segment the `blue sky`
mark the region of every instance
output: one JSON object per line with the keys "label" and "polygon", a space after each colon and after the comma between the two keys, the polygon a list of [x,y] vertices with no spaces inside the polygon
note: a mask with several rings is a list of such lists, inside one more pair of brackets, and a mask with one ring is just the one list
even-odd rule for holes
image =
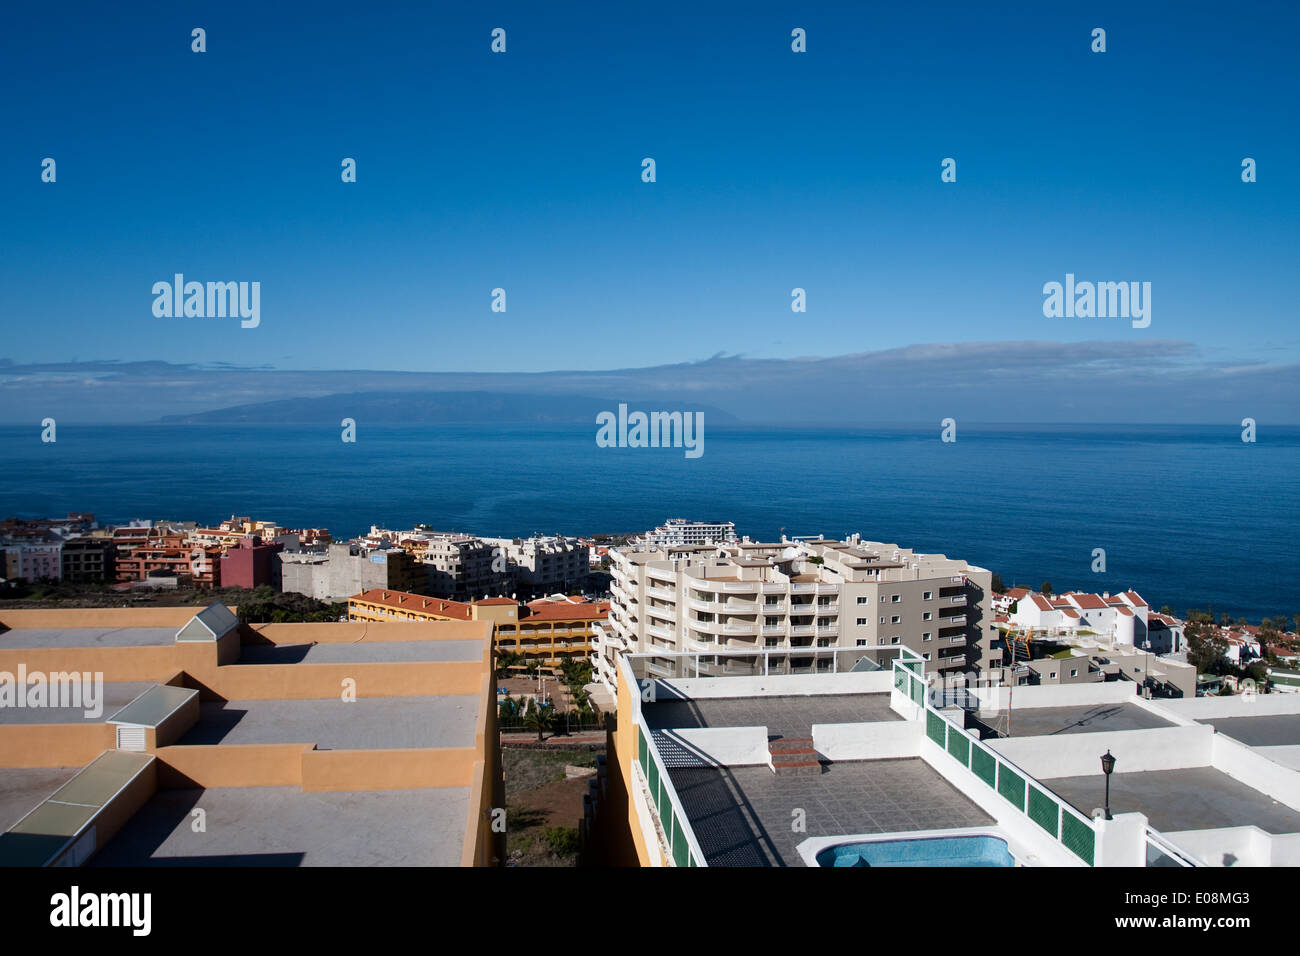
{"label": "blue sky", "polygon": [[[1300,357],[1296,288],[1299,210],[1296,39],[1296,4],[1009,3],[999,10],[848,4],[535,4],[69,4],[58,17],[36,3],[13,3],[0,42],[5,148],[0,154],[0,311],[5,331],[0,356],[21,363],[141,359],[319,369],[507,371],[590,370],[694,361],[722,352],[763,359],[838,355],[937,343],[1156,339],[1188,343],[1207,361],[1294,365]],[[178,271],[191,279],[261,281],[262,326],[244,331],[236,321],[155,319],[150,286]],[[1082,279],[1151,281],[1152,327],[1138,331],[1119,319],[1044,319],[1041,286],[1070,272]],[[958,183],[940,183],[940,159],[957,158]],[[358,183],[340,183],[341,158],[357,158]],[[807,289],[808,314],[790,313],[792,287]],[[508,53],[489,52],[491,28],[507,29]],[[189,52],[192,27],[207,29],[208,53]],[[58,160],[58,183],[39,182],[43,157]],[[791,28],[807,29],[808,53],[790,52]],[[1258,160],[1258,183],[1239,181],[1244,156]],[[1089,32],[1106,28],[1108,52],[1090,53]],[[655,157],[659,181],[641,183],[640,160]],[[508,312],[490,312],[490,290],[507,289]]]}

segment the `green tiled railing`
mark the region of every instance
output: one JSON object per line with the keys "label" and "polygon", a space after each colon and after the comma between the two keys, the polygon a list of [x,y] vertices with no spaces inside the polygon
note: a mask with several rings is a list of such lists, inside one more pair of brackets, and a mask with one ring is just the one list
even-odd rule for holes
{"label": "green tiled railing", "polygon": [[1039,788],[1031,785],[1028,792],[1027,815],[1035,822],[1055,838],[1059,837],[1061,811],[1059,803],[1053,798]]}
{"label": "green tiled railing", "polygon": [[652,736],[648,731],[642,719],[638,719],[637,758],[646,779],[652,805],[656,811],[674,864],[681,867],[706,865],[702,853],[689,826],[686,815],[656,748]]}
{"label": "green tiled railing", "polygon": [[996,783],[997,763],[996,758],[985,748],[976,743],[972,743],[970,767],[977,777],[990,787],[994,787]]}
{"label": "green tiled railing", "polygon": [[1005,763],[999,762],[998,777],[998,792],[1020,811],[1024,813],[1025,803],[1025,780],[1020,774],[1013,770]]}
{"label": "green tiled railing", "polygon": [[925,709],[925,736],[987,786],[993,788],[1019,812],[1027,816],[1062,845],[1091,867],[1095,861],[1096,833],[1091,821],[1048,790],[1034,785],[1022,771],[979,742],[978,738],[946,718],[925,700],[924,663],[915,653],[905,649],[894,663],[894,688]]}

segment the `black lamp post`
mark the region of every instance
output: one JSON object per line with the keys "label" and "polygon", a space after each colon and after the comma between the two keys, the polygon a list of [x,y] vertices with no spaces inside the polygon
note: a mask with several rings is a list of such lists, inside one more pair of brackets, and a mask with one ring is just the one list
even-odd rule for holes
{"label": "black lamp post", "polygon": [[1111,820],[1112,817],[1109,806],[1109,785],[1110,777],[1114,770],[1116,759],[1109,750],[1100,758],[1105,779],[1105,805],[1104,812],[1106,820]]}

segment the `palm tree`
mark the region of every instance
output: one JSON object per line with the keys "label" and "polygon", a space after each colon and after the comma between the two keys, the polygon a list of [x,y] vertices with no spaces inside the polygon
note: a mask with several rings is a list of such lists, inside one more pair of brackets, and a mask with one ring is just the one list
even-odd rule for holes
{"label": "palm tree", "polygon": [[528,708],[524,715],[523,720],[524,727],[529,730],[537,730],[539,743],[544,740],[544,732],[551,729],[554,725],[555,719],[555,714],[552,706],[539,704],[535,699],[529,702]]}

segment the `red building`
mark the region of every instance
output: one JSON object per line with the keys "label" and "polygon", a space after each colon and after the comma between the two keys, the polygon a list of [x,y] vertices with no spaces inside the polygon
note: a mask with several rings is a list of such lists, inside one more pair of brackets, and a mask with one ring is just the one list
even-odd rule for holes
{"label": "red building", "polygon": [[279,587],[277,553],[283,550],[283,543],[263,543],[259,536],[243,537],[236,545],[229,547],[220,562],[220,580],[223,587],[241,587],[251,589],[261,585]]}

